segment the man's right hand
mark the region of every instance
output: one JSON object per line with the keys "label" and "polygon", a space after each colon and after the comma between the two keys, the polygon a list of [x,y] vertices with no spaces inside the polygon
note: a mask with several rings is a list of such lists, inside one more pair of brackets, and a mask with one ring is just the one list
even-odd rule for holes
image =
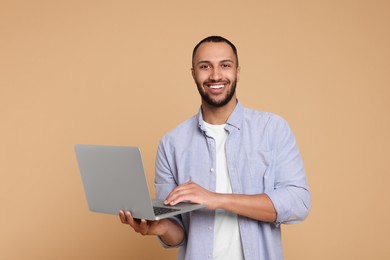
{"label": "man's right hand", "polygon": [[184,239],[184,232],[181,226],[175,221],[169,219],[165,219],[153,221],[143,219],[139,220],[140,219],[134,219],[129,211],[125,212],[121,210],[119,214],[120,219],[123,224],[130,225],[134,230],[134,231],[143,235],[152,235],[159,236],[162,241],[167,245],[172,246],[176,246],[180,244]]}
{"label": "man's right hand", "polygon": [[166,234],[168,230],[169,226],[167,222],[162,220],[151,221],[143,219],[134,219],[129,211],[124,212],[122,209],[119,213],[119,216],[122,223],[130,225],[134,230],[134,231],[143,235],[153,235],[162,236]]}

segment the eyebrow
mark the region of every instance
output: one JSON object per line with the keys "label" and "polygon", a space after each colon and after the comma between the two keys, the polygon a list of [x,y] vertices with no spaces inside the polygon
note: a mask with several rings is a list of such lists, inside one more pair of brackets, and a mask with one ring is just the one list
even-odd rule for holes
{"label": "eyebrow", "polygon": [[[217,63],[221,63],[228,62],[230,63],[234,63],[234,61],[230,59],[224,59],[226,60],[222,60]],[[198,65],[202,63],[212,63],[211,61],[207,60],[202,60],[196,63],[198,64],[195,65]]]}

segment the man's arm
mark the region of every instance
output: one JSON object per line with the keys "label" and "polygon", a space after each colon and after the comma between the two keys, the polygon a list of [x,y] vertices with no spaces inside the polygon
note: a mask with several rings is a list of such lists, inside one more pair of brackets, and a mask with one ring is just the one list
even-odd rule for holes
{"label": "man's arm", "polygon": [[220,200],[221,204],[220,208],[234,213],[254,219],[261,221],[268,222],[272,222],[276,221],[277,213],[270,198],[265,194],[250,195],[234,194],[220,194]]}
{"label": "man's arm", "polygon": [[152,235],[159,236],[162,241],[166,244],[170,246],[177,246],[183,241],[184,237],[184,232],[180,225],[174,221],[167,219],[152,221],[134,219],[129,211],[124,212],[120,211],[119,215],[122,223],[130,225],[134,230],[134,231],[143,235]]}
{"label": "man's arm", "polygon": [[265,194],[250,195],[238,194],[224,194],[211,192],[191,181],[174,188],[165,201],[166,204],[174,205],[182,201],[189,201],[193,203],[198,203],[207,205],[207,208],[211,210],[218,209],[222,209],[244,216],[261,221],[268,222],[274,222],[276,219],[277,213],[270,198]]}

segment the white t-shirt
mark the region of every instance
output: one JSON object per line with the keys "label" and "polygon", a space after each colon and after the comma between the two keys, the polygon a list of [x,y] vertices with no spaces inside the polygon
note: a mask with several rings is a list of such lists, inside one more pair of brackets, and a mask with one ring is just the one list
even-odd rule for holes
{"label": "white t-shirt", "polygon": [[[237,217],[238,215],[218,208],[215,212],[214,235],[214,243],[213,260],[244,260],[240,234]],[[228,133],[225,129],[225,124],[221,125],[212,125],[205,122],[204,123],[208,137],[209,136],[214,138],[216,146],[216,193],[232,193],[231,183],[227,167],[225,147],[227,136],[228,138]]]}

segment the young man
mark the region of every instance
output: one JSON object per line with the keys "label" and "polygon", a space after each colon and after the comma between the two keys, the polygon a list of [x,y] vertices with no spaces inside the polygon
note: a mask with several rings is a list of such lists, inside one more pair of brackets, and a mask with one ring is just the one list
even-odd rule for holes
{"label": "young man", "polygon": [[295,139],[286,121],[273,114],[253,110],[243,107],[237,99],[235,90],[240,73],[237,50],[231,42],[221,36],[212,36],[204,39],[193,49],[192,74],[201,97],[201,106],[199,113],[178,126],[164,137],[159,145],[156,161],[155,185],[158,198],[165,199],[165,204],[174,205],[182,201],[206,204],[207,208],[180,215],[179,217],[157,221],[135,221],[129,212],[119,212],[122,223],[130,225],[135,231],[145,235],[157,235],[165,247],[180,247],[179,259],[247,259],[283,259],[280,224],[301,222],[307,215],[310,208],[310,196],[302,161]]}

